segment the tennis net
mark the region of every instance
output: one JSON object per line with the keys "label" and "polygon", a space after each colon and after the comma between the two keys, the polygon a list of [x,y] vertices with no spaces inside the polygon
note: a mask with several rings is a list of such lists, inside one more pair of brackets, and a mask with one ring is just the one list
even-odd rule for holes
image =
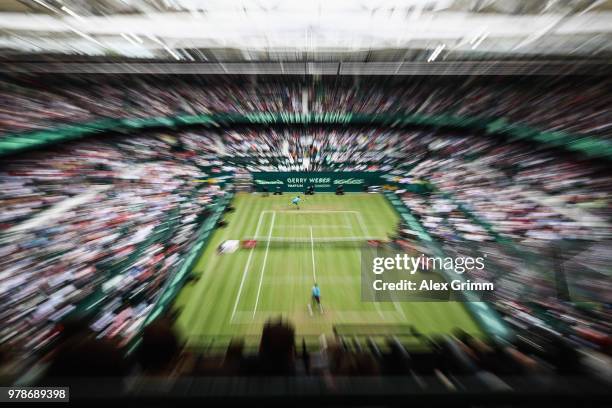
{"label": "tennis net", "polygon": [[281,248],[286,247],[309,247],[313,246],[322,247],[354,247],[377,246],[385,244],[388,240],[387,238],[377,237],[352,237],[348,236],[336,237],[318,237],[314,238],[310,237],[264,237],[247,237],[242,239],[242,243],[243,247],[277,247]]}

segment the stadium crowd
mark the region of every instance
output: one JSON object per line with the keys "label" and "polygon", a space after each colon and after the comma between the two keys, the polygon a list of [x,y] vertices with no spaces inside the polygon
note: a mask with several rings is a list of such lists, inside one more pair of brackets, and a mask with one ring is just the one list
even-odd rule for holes
{"label": "stadium crowd", "polygon": [[[402,189],[396,192],[428,232],[442,243],[446,253],[453,256],[475,256],[487,253],[487,268],[473,273],[468,277],[474,281],[496,282],[496,290],[490,301],[512,326],[529,327],[536,325],[568,337],[578,345],[609,352],[612,341],[612,315],[608,307],[612,288],[605,266],[612,260],[610,215],[610,172],[596,164],[514,143],[497,144],[492,141],[465,136],[436,135],[418,140],[429,145],[426,158],[404,173],[404,183],[416,179],[427,179],[432,190],[422,195]],[[602,307],[589,307],[579,303],[585,301],[598,303]],[[560,289],[566,286],[567,293]],[[560,270],[565,274],[554,273]]]}
{"label": "stadium crowd", "polygon": [[[612,176],[607,165],[520,142],[449,130],[314,126],[310,127],[247,127],[228,130],[191,129],[75,142],[0,162],[0,310],[2,347],[37,353],[58,342],[60,346],[51,353],[45,377],[104,374],[123,376],[131,373],[219,375],[302,374],[360,375],[434,373],[442,384],[457,386],[453,373],[517,373],[547,371],[574,372],[582,369],[576,354],[577,346],[612,353],[611,283],[606,269],[611,262]],[[258,353],[249,355],[239,339],[222,355],[208,355],[183,349],[166,320],[147,326],[135,360],[124,360],[118,350],[135,339],[171,274],[180,267],[211,204],[227,193],[221,187],[196,182],[214,170],[221,171],[382,171],[391,176],[389,183],[420,224],[452,255],[471,255],[477,250],[488,255],[488,267],[470,279],[496,282],[495,298],[489,299],[510,325],[522,333],[524,342],[518,345],[486,344],[459,331],[453,339],[429,339],[432,352],[423,355],[409,352],[395,339],[389,338],[389,351],[381,351],[374,342],[341,339],[316,353],[298,349],[292,328],[282,323],[265,326]],[[545,129],[609,137],[612,121],[609,82],[580,85],[557,80],[541,86],[466,78],[450,83],[415,79],[390,88],[374,83],[303,84],[274,82],[212,84],[204,81],[172,78],[83,78],[44,82],[36,76],[5,79],[0,85],[0,135],[110,118],[141,118],[217,112],[333,112],[450,114],[462,116],[501,118]],[[551,263],[565,241],[590,253],[564,266],[572,275],[572,296],[604,306],[589,308],[560,295]],[[86,324],[73,327],[63,320],[92,310]],[[408,187],[418,182],[426,191],[417,193]]]}
{"label": "stadium crowd", "polygon": [[528,124],[542,130],[561,130],[571,133],[607,136],[612,128],[611,96],[607,90],[610,86],[609,80],[577,82],[564,77],[546,82],[487,80],[465,77],[446,81],[424,77],[394,84],[374,81],[346,83],[324,81],[306,84],[284,81],[263,81],[253,82],[222,80],[211,83],[199,78],[193,79],[158,77],[86,77],[73,78],[26,76],[4,78],[0,84],[0,134],[50,128],[62,123],[80,123],[107,118],[143,118],[189,114],[273,112],[331,112],[445,114],[471,117],[504,118],[511,123]]}
{"label": "stadium crowd", "polygon": [[91,318],[91,327],[100,337],[119,338],[126,345],[139,330],[168,278],[181,264],[197,237],[196,232],[208,211],[207,206],[224,193],[218,186],[198,183],[198,179],[207,175],[205,169],[191,160],[194,152],[175,147],[174,138],[163,134],[101,141],[86,141],[14,158],[0,165],[0,206],[3,210],[0,225],[0,300],[2,305],[0,331],[3,346],[30,353],[45,349],[62,330],[61,321],[72,314],[97,311]]}
{"label": "stadium crowd", "polygon": [[[396,192],[429,233],[440,241],[449,254],[463,254],[477,249],[488,254],[491,267],[473,278],[498,282],[495,303],[498,309],[515,320],[539,321],[542,310],[574,335],[599,350],[609,347],[611,315],[605,310],[584,312],[555,297],[552,278],[545,272],[553,266],[538,264],[538,254],[560,239],[600,243],[593,254],[575,266],[593,268],[598,274],[580,279],[579,288],[583,296],[609,304],[610,285],[598,263],[611,258],[608,245],[610,237],[610,174],[596,164],[516,142],[501,144],[484,137],[429,130],[406,130],[355,128],[327,129],[315,127],[310,129],[264,128],[221,130],[194,129],[167,134],[158,133],[107,140],[84,141],[10,159],[1,167],[0,264],[0,296],[3,306],[2,334],[6,344],[18,345],[28,350],[43,348],[59,335],[56,323],[92,303],[96,305],[91,328],[102,337],[119,337],[125,345],[139,330],[164,282],[190,247],[206,205],[223,193],[217,186],[204,187],[194,181],[212,168],[227,170],[381,170],[393,176]],[[431,191],[418,194],[402,188],[417,181],[428,185]],[[539,299],[540,311],[525,303],[525,299]]]}
{"label": "stadium crowd", "polygon": [[222,159],[226,166],[245,169],[249,171],[326,171],[330,170],[357,171],[391,171],[405,162],[400,150],[400,132],[390,130],[366,128],[352,129],[332,129],[320,127],[305,129],[279,128],[246,128],[224,131],[187,132],[183,133],[183,141],[199,151],[202,157],[212,160]]}

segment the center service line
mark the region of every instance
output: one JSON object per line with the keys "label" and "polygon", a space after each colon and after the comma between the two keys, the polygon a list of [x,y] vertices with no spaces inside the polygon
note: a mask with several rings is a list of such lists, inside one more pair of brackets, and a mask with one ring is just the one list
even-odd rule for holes
{"label": "center service line", "polygon": [[[241,295],[246,276],[248,272],[250,266],[253,253],[255,249],[253,247],[250,251],[245,267],[243,271],[243,275],[241,281],[235,303],[230,320],[230,322],[233,321],[237,308]],[[258,236],[259,231],[263,217],[265,211],[260,213],[255,233],[255,236]]]}
{"label": "center service line", "polygon": [[266,247],[263,264],[262,266],[259,284],[257,293],[256,302],[253,311],[253,318],[254,320],[257,308],[264,276],[266,263],[267,263],[267,259],[269,251],[269,248],[271,240],[271,236],[273,231],[276,213],[274,210],[271,225],[268,236],[268,241]]}
{"label": "center service line", "polygon": [[314,248],[313,229],[314,228],[310,227],[310,234],[311,242],[312,256],[313,276],[313,277],[315,284],[317,280],[316,277],[316,269],[315,265]]}

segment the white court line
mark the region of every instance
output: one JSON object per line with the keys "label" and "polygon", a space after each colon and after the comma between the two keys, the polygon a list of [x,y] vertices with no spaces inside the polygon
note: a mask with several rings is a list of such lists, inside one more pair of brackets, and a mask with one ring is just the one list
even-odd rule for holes
{"label": "white court line", "polygon": [[[367,224],[365,222],[361,213],[362,212],[359,212],[357,217],[366,236],[369,236],[369,232],[367,228]],[[405,321],[406,317],[405,314],[403,310],[399,304],[395,300],[393,296],[391,296],[392,301],[396,310],[402,317]],[[380,306],[378,306],[378,302],[375,302],[377,306],[377,309],[380,313]]]}
{"label": "white court line", "polygon": [[315,264],[314,249],[314,245],[313,230],[311,226],[310,230],[311,246],[312,261],[313,271],[313,277],[315,284],[317,280],[316,277],[316,269]]}
{"label": "white court line", "polygon": [[[283,286],[299,284],[305,284],[309,285],[312,281],[312,277],[309,275],[305,275],[302,277],[298,278],[294,276],[275,276],[274,279],[266,279],[264,283],[267,286]],[[332,277],[328,276],[317,282],[327,285],[340,285],[338,284],[350,285],[357,284],[361,282],[360,276]]]}
{"label": "white court line", "polygon": [[321,334],[321,337],[320,335],[319,340],[321,345],[321,349],[323,350],[326,350],[328,346],[327,341],[325,335],[326,334]]}
{"label": "white court line", "polygon": [[348,226],[342,225],[337,225],[333,224],[325,225],[301,225],[297,224],[299,225],[276,225],[275,227],[276,229],[293,228],[306,228],[325,229],[329,229],[330,227],[337,228],[351,229],[353,228]]}
{"label": "white court line", "polygon": [[320,213],[318,214],[325,213],[359,213],[359,211],[347,210],[301,210],[298,212],[294,210],[264,210],[263,213],[286,213],[295,214]]}
{"label": "white court line", "polygon": [[[395,322],[400,319],[400,315],[396,312],[390,310],[382,312],[382,315],[374,311],[370,311],[332,310],[333,316],[336,321],[343,321],[348,322],[353,321],[369,323],[380,323],[380,319],[388,321]],[[235,318],[234,325],[240,325],[244,324],[250,326],[254,323],[264,323],[269,321],[270,317],[277,316],[283,316],[283,318],[291,318],[297,316],[303,316],[309,313],[304,309],[291,311],[283,310],[266,310],[258,311],[254,318],[250,311],[242,312],[238,311]]]}
{"label": "white court line", "polygon": [[384,320],[386,320],[385,316],[384,316],[381,308],[379,304],[379,302],[374,301],[375,307],[376,310],[379,316]]}
{"label": "white court line", "polygon": [[401,316],[403,320],[406,320],[406,316],[403,310],[399,304],[395,300],[392,294],[391,297],[393,299],[393,303],[396,310]]}
{"label": "white court line", "polygon": [[[338,310],[334,309],[334,315],[343,317],[344,318],[350,318],[350,320],[358,321],[357,317],[362,317],[369,320],[377,320],[379,315],[376,311],[352,310]],[[291,316],[289,315],[303,314],[304,312],[301,308],[298,310],[260,310],[256,312],[256,316],[264,318],[267,316],[276,315]],[[252,312],[248,311],[238,311],[236,314],[236,320],[242,320],[249,321],[252,317]],[[399,318],[397,311],[388,310],[383,312],[383,314],[390,318]]]}
{"label": "white court line", "polygon": [[[367,226],[362,216],[361,212],[357,212],[357,218],[363,233],[364,233],[366,237],[370,236],[368,231]],[[387,320],[386,319],[379,304],[380,303],[375,301],[374,300],[375,308],[377,312],[383,320]],[[397,306],[396,304],[396,308],[397,310]]]}
{"label": "white court line", "polygon": [[259,299],[265,271],[265,266],[266,266],[270,243],[276,215],[276,212],[272,212],[273,216],[268,236],[268,241],[266,247],[263,264],[261,270],[260,279],[257,293],[256,302],[253,311],[253,319],[255,318],[255,314],[257,309]]}
{"label": "white court line", "polygon": [[368,231],[367,226],[362,216],[361,212],[357,212],[358,215],[357,216],[358,220],[365,235],[366,236],[370,236],[370,235]]}
{"label": "white court line", "polygon": [[353,225],[348,215],[350,213],[345,213],[345,220],[346,228],[349,228],[354,231]]}
{"label": "white court line", "polygon": [[[252,257],[254,252],[254,247],[250,251],[249,256],[245,265],[241,282],[239,288],[235,303],[230,320],[230,322],[233,321],[241,295],[241,294],[246,277],[247,273],[249,269]],[[259,216],[258,223],[256,228],[255,235],[257,236],[260,228],[263,217],[265,211],[261,211]]]}

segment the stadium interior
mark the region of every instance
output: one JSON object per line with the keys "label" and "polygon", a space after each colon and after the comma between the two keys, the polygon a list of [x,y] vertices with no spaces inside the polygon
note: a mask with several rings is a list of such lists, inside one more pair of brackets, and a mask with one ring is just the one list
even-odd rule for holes
{"label": "stadium interior", "polygon": [[[340,405],[494,406],[611,404],[612,367],[612,2],[605,0],[382,0],[378,1],[174,0],[0,0],[0,387],[70,387],[71,401],[128,401],[145,405],[211,404]],[[366,266],[369,254],[394,253],[445,259],[484,258],[484,266],[455,274],[446,267],[420,267],[414,277],[434,282],[491,283],[495,290],[477,294],[462,290],[405,297],[372,293]]]}

